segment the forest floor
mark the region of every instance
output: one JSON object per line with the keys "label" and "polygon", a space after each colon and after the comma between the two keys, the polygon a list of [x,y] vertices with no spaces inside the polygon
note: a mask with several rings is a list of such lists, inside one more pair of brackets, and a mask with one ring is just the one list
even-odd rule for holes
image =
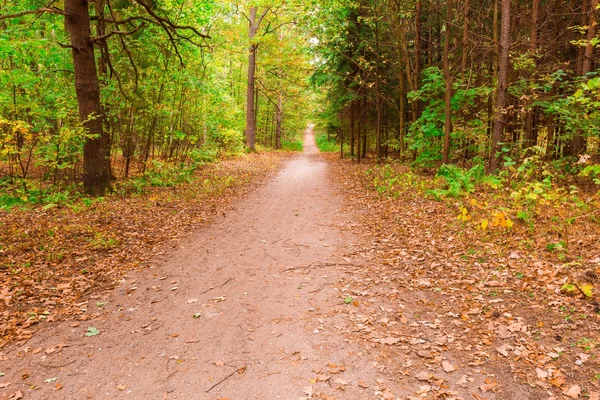
{"label": "forest floor", "polygon": [[[483,244],[476,235],[464,234],[454,212],[445,204],[407,193],[398,199],[384,199],[366,188],[363,180],[365,168],[317,154],[312,132],[307,133],[304,153],[287,160],[272,179],[226,209],[216,202],[217,215],[202,217],[210,223],[186,237],[170,238],[171,248],[150,258],[146,266],[112,273],[122,278],[112,291],[86,287],[76,312],[35,323],[36,332],[15,331],[0,353],[0,399],[329,399],[515,399],[586,398],[598,400],[598,318],[593,306],[581,300],[538,289],[552,283],[543,261],[512,247],[510,241]],[[512,274],[527,266],[538,271],[534,279]],[[86,285],[74,281],[62,291],[76,292]],[[564,307],[573,317],[568,319],[557,308]],[[157,213],[158,224],[168,217]]]}

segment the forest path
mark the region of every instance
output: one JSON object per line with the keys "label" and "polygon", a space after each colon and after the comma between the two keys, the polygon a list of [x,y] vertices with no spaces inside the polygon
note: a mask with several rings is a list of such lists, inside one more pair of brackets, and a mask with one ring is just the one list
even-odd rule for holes
{"label": "forest path", "polygon": [[[356,262],[341,256],[342,248],[350,243],[341,230],[341,200],[333,191],[328,180],[326,162],[318,154],[313,131],[307,128],[304,153],[291,159],[275,178],[240,202],[227,214],[221,215],[208,227],[180,242],[180,246],[154,261],[152,267],[132,273],[111,293],[82,305],[91,320],[80,323],[62,323],[40,331],[23,347],[8,348],[0,368],[6,375],[3,379],[14,383],[3,393],[5,397],[19,388],[26,399],[221,399],[288,399],[309,398],[319,390],[335,394],[339,387],[344,388],[343,399],[374,398],[358,382],[375,382],[377,371],[360,358],[360,350],[331,329],[321,316],[344,304],[344,297],[332,285],[339,280],[341,266]],[[99,329],[99,335],[85,337],[88,327]],[[31,349],[45,349],[33,355]]]}
{"label": "forest path", "polygon": [[[304,152],[290,159],[275,177],[193,235],[143,269],[130,273],[115,290],[81,304],[86,322],[63,322],[42,328],[26,345],[10,345],[0,357],[0,385],[11,382],[7,388],[0,387],[0,399],[231,399],[317,399],[334,400],[447,398],[452,399],[548,399],[548,393],[522,384],[522,379],[503,360],[486,362],[496,350],[486,352],[482,338],[473,337],[447,308],[459,310],[465,306],[413,288],[402,267],[392,267],[378,255],[383,242],[361,220],[369,206],[342,196],[347,183],[333,183],[334,167],[318,154],[312,129],[306,131]],[[403,237],[393,246],[406,246],[413,241],[428,243],[425,231],[415,230],[412,237]],[[390,224],[391,217],[372,217],[373,226]],[[403,260],[408,265],[415,260],[408,254]]]}

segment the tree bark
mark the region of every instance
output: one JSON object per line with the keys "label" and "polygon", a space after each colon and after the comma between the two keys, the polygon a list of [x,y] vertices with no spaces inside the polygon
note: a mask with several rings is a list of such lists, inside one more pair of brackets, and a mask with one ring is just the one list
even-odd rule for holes
{"label": "tree bark", "polygon": [[464,7],[464,19],[463,26],[462,45],[463,49],[461,65],[461,70],[464,74],[467,68],[468,59],[469,29],[469,25],[470,21],[469,17],[470,9],[470,0],[465,0]]}
{"label": "tree bark", "polygon": [[453,5],[451,0],[447,0],[446,4],[447,8],[447,12],[444,36],[443,63],[444,73],[446,86],[445,97],[445,118],[444,139],[442,157],[442,163],[445,164],[449,163],[450,136],[452,132],[452,112],[451,108],[452,88],[452,77],[450,72],[449,57],[449,50],[451,35],[450,29],[452,22],[452,9]]}
{"label": "tree bark", "polygon": [[353,101],[349,104],[350,110],[350,146],[349,144],[350,150],[350,156],[352,161],[354,161],[354,152],[355,130],[355,105],[354,107],[355,102]]}
{"label": "tree bark", "polygon": [[276,110],[276,124],[275,147],[277,150],[281,149],[282,129],[282,124],[283,102],[283,97],[281,91],[278,94],[278,102]]}
{"label": "tree bark", "polygon": [[[538,45],[538,31],[539,9],[539,0],[533,0],[532,9],[530,44],[530,52],[535,55]],[[528,148],[537,145],[537,132],[534,125],[534,109],[530,108],[527,112],[526,119],[524,148]],[[530,90],[530,95],[533,99],[534,92]]]}
{"label": "tree bark", "polygon": [[246,136],[246,145],[250,151],[255,151],[256,131],[255,94],[255,81],[257,45],[251,42],[253,41],[257,31],[256,20],[256,7],[252,7],[250,10],[249,20],[249,35],[250,45],[248,59],[247,86],[246,109],[246,128],[245,132]]}
{"label": "tree bark", "polygon": [[103,195],[110,186],[111,175],[110,160],[110,138],[103,128],[103,112],[100,99],[100,88],[94,53],[94,45],[91,39],[89,4],[87,0],[65,0],[64,6],[65,18],[65,28],[69,35],[72,52],[75,76],[75,85],[80,119],[91,137],[87,138],[84,144],[83,181],[85,192],[91,195]]}
{"label": "tree bark", "polygon": [[[591,72],[592,68],[594,52],[594,47],[591,40],[595,38],[597,30],[597,19],[596,14],[599,0],[591,0],[589,4],[588,15],[589,13],[588,19],[587,44],[585,48],[584,53],[581,73],[582,77]],[[586,151],[586,141],[581,131],[577,131],[574,136],[570,148],[570,155],[575,157]]]}
{"label": "tree bark", "polygon": [[496,107],[493,126],[489,171],[492,174],[496,173],[499,167],[499,161],[498,154],[501,149],[501,143],[504,130],[506,123],[506,108],[508,104],[508,80],[510,40],[511,6],[511,0],[501,0],[501,19],[500,46],[498,72],[497,94]]}
{"label": "tree bark", "polygon": [[363,121],[362,120],[362,110],[361,101],[359,100],[357,104],[358,110],[358,125],[356,134],[356,155],[357,163],[360,164],[361,160],[361,137]]}

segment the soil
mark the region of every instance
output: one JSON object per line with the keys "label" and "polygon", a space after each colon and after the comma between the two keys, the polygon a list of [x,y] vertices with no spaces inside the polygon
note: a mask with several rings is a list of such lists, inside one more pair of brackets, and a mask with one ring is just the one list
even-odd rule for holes
{"label": "soil", "polygon": [[[287,162],[277,176],[213,220],[211,224],[179,242],[178,247],[153,260],[149,267],[128,274],[115,290],[81,304],[88,321],[64,321],[41,329],[26,344],[10,344],[0,356],[0,388],[0,399],[309,399],[415,399],[419,398],[508,399],[548,399],[548,392],[519,383],[515,372],[500,362],[470,363],[464,352],[454,352],[446,344],[460,337],[448,338],[426,291],[404,291],[401,285],[380,288],[398,296],[372,296],[351,290],[378,273],[376,255],[359,250],[370,240],[353,229],[357,211],[348,206],[330,174],[328,161],[318,154],[312,129],[307,130],[304,151]],[[377,326],[392,326],[393,337],[389,329],[378,331]],[[388,316],[382,319],[372,317],[383,312]]]}

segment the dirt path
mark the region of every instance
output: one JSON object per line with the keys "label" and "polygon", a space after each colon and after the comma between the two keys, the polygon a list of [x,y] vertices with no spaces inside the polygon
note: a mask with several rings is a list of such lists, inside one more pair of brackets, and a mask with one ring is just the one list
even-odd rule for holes
{"label": "dirt path", "polygon": [[[208,227],[180,242],[180,246],[152,262],[152,266],[127,276],[116,290],[81,304],[86,320],[50,325],[22,346],[11,345],[0,356],[0,399],[309,399],[413,399],[430,398],[461,399],[547,399],[550,393],[524,385],[505,363],[489,361],[481,342],[459,344],[468,331],[446,308],[452,304],[405,285],[409,281],[379,264],[377,239],[356,232],[359,209],[348,206],[332,183],[327,163],[317,152],[312,131],[307,130],[304,153],[290,160],[275,178],[219,217]],[[407,238],[407,242],[419,240],[418,236]]]}
{"label": "dirt path", "polygon": [[[340,200],[332,193],[327,177],[327,166],[317,153],[312,132],[308,131],[304,153],[292,159],[272,181],[238,204],[231,212],[216,219],[212,225],[183,241],[179,248],[155,261],[154,266],[127,277],[114,292],[81,305],[90,319],[84,322],[58,324],[37,334],[24,346],[7,348],[0,362],[1,382],[11,384],[0,392],[5,398],[20,391],[26,399],[103,399],[124,398],[147,399],[289,399],[306,398],[319,391],[335,392],[336,385],[345,389],[344,398],[363,398],[365,390],[356,383],[375,380],[375,370],[357,363],[359,349],[325,327],[318,317],[343,303],[344,297],[329,284],[339,279],[339,265],[355,262],[340,257],[342,244],[347,242],[337,225],[336,217],[340,212]],[[99,329],[99,335],[86,337],[89,327]]]}

